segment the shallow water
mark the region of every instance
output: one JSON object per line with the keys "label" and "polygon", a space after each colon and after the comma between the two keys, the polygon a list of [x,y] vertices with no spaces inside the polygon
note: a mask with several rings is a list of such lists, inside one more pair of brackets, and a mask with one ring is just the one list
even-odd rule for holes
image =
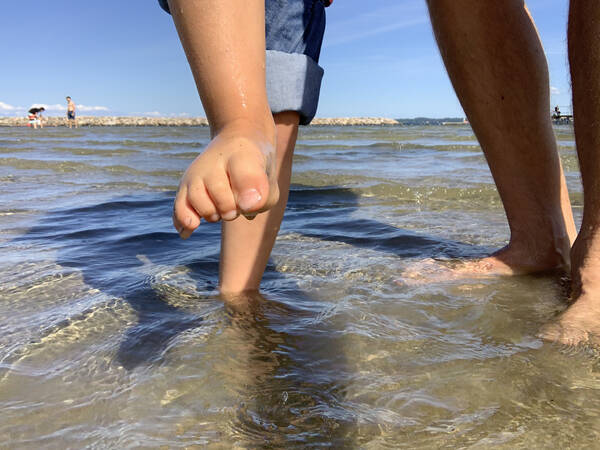
{"label": "shallow water", "polygon": [[[469,127],[446,127],[313,127],[301,129],[288,211],[262,286],[264,297],[252,313],[226,309],[214,290],[217,282],[219,225],[204,225],[187,241],[180,241],[171,226],[172,199],[180,173],[208,140],[207,128],[170,128],[0,129],[0,442],[8,448],[307,448],[591,448],[600,436],[600,359],[589,351],[574,351],[543,343],[535,334],[565,306],[561,281],[548,277],[482,278],[407,283],[402,275],[427,261],[479,256],[506,244],[508,233],[503,211],[484,159]],[[577,220],[581,217],[581,194],[572,131],[565,127],[556,129]]]}

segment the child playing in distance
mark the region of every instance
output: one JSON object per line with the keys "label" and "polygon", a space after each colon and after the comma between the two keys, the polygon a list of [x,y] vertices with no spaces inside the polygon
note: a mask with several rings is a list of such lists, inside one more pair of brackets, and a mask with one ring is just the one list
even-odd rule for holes
{"label": "child playing in distance", "polygon": [[293,152],[299,124],[308,124],[315,116],[323,71],[318,62],[325,25],[325,0],[281,0],[222,2],[209,1],[158,0],[162,7],[171,13],[191,68],[210,126],[212,140],[204,151],[190,165],[182,177],[174,204],[173,223],[182,238],[188,238],[202,221],[213,222],[223,220],[219,288],[223,294],[232,294],[257,290],[280,226],[289,192]]}
{"label": "child playing in distance", "polygon": [[28,126],[35,129],[39,128],[43,128],[43,119],[42,114],[46,109],[43,107],[31,107],[28,112]]}

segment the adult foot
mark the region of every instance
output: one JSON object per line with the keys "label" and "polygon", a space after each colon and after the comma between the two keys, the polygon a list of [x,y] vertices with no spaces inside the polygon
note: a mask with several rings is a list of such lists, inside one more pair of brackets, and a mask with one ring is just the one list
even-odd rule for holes
{"label": "adult foot", "polygon": [[568,240],[564,239],[561,242],[557,239],[557,245],[540,249],[532,248],[528,246],[508,245],[489,256],[481,259],[473,260],[466,260],[462,261],[461,265],[455,269],[458,273],[475,274],[504,275],[524,275],[548,272],[565,271],[569,271],[569,245]]}
{"label": "adult foot", "polygon": [[582,295],[569,307],[559,317],[555,322],[545,325],[541,330],[539,336],[543,339],[549,341],[571,346],[586,344],[598,346],[600,342],[600,291],[596,295],[588,294]]}
{"label": "adult foot", "polygon": [[573,266],[572,275],[572,303],[557,319],[554,323],[549,324],[542,328],[540,335],[543,339],[568,345],[589,344],[600,345],[600,234],[593,229],[582,225],[582,230],[576,240],[571,253],[571,258]]}
{"label": "adult foot", "polygon": [[516,245],[509,245],[484,258],[446,261],[442,260],[427,259],[411,265],[402,274],[399,284],[419,284],[425,282],[439,282],[481,277],[520,275],[543,273],[566,273],[569,269],[568,249],[569,249],[568,239],[564,240],[557,240],[560,244],[542,251]]}
{"label": "adult foot", "polygon": [[238,123],[222,129],[212,140],[203,153],[192,162],[182,177],[175,200],[173,216],[173,223],[182,238],[187,238],[200,224],[202,218],[210,223],[223,219],[228,221],[233,220],[241,214],[251,217],[257,213],[267,210],[277,202],[279,195],[275,170],[275,127],[257,127],[252,124]]}

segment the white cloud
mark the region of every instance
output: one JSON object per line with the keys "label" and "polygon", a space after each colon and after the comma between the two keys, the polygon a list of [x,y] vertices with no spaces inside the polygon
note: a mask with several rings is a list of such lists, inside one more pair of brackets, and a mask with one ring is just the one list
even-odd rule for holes
{"label": "white cloud", "polygon": [[360,40],[364,38],[405,28],[426,23],[427,23],[427,19],[423,18],[416,18],[372,28],[362,32],[354,33],[335,37],[325,42],[325,47],[329,47],[337,45],[344,44],[355,41]]}
{"label": "white cloud", "polygon": [[[59,111],[63,112],[67,110],[66,104],[51,104],[53,105],[45,104],[35,104],[31,107],[44,107],[48,111]],[[81,104],[75,105],[79,111],[87,112],[96,111],[109,111],[109,108],[104,106],[90,106]]]}
{"label": "white cloud", "polygon": [[30,108],[36,107],[37,108],[41,108],[41,107],[45,108],[46,111],[66,111],[66,106],[59,104],[55,104],[51,105],[47,104],[38,103],[30,105]]}
{"label": "white cloud", "polygon": [[555,95],[559,95],[560,94],[560,90],[557,87],[551,86],[550,89],[551,94]]}
{"label": "white cloud", "polygon": [[5,103],[4,102],[0,102],[0,110],[5,111],[13,111],[17,109],[19,108]]}
{"label": "white cloud", "polygon": [[149,112],[143,112],[142,115],[148,117],[159,117],[163,115],[158,111],[151,111]]}
{"label": "white cloud", "polygon": [[[47,104],[37,103],[30,106],[30,108],[35,107],[44,107],[47,113],[62,113],[66,112],[67,108],[66,104]],[[101,112],[111,110],[107,107],[103,106],[91,106],[80,104],[76,105],[78,112]]]}
{"label": "white cloud", "polygon": [[[353,13],[348,17],[350,6],[346,12],[348,18],[336,21],[332,20],[328,22],[328,26],[324,43],[324,47],[329,47],[352,42],[376,35],[387,33],[409,27],[425,24],[429,22],[426,6],[420,2],[414,3],[400,2],[392,6],[381,7],[376,9],[372,9],[367,12]],[[342,9],[342,6],[338,5],[338,9]]]}
{"label": "white cloud", "polygon": [[[28,108],[21,106],[14,106],[4,102],[0,101],[0,116],[16,115],[17,116],[24,114],[31,108],[36,107],[44,107],[46,111],[50,115],[66,112],[67,109],[66,104],[54,104],[34,103]],[[107,106],[91,106],[78,104],[76,109],[80,112],[91,112],[89,113],[111,111]]]}
{"label": "white cloud", "polygon": [[0,116],[19,116],[25,113],[25,108],[21,106],[14,106],[0,101]]}
{"label": "white cloud", "polygon": [[[103,106],[89,106],[80,104],[76,106],[79,111],[88,112],[89,112],[96,111],[94,112],[101,111],[107,111],[111,110],[107,107]],[[63,109],[66,110],[66,107]]]}

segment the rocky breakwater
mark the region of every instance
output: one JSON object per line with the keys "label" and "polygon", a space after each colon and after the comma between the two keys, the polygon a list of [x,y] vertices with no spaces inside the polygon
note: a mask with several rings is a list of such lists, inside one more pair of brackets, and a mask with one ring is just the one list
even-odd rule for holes
{"label": "rocky breakwater", "polygon": [[[130,116],[123,116],[119,117],[111,116],[82,116],[77,118],[79,126],[121,126],[125,127],[136,126],[208,126],[208,122],[206,118],[197,117],[193,118],[138,117]],[[311,125],[326,126],[395,125],[400,123],[394,119],[386,118],[356,117],[347,117],[345,118],[315,118]],[[0,117],[0,126],[27,126],[28,122],[27,118],[23,117]],[[67,126],[65,117],[57,117],[51,116],[43,118],[44,126],[48,127]]]}
{"label": "rocky breakwater", "polygon": [[[96,126],[100,127],[107,126],[121,126],[125,127],[136,126],[208,126],[208,121],[204,118],[168,118],[158,117],[112,116],[81,116],[77,118],[78,126]],[[27,118],[15,117],[0,117],[0,126],[27,126],[28,122]],[[45,127],[67,126],[65,117],[57,117],[51,116],[43,118],[43,123]]]}
{"label": "rocky breakwater", "polygon": [[389,118],[371,117],[345,117],[341,118],[315,118],[311,123],[311,125],[326,126],[358,126],[371,125],[375,126],[388,125],[397,125],[401,123],[394,119]]}

